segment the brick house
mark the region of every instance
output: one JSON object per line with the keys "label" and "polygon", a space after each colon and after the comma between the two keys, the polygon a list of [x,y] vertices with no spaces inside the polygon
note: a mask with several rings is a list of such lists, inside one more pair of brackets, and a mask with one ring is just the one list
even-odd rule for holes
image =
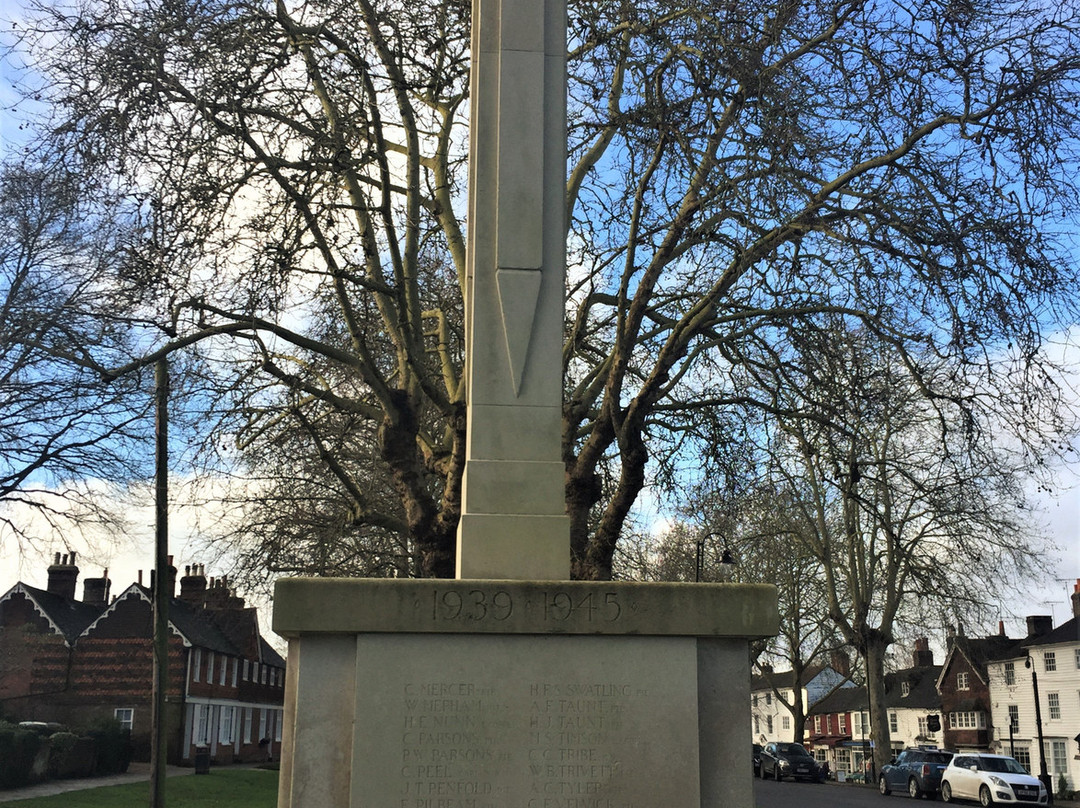
{"label": "brick house", "polygon": [[[987,666],[997,661],[1016,657],[1025,638],[1009,638],[1005,633],[1003,624],[999,623],[999,634],[981,638],[969,638],[960,634],[947,638],[948,650],[937,684],[941,700],[944,748],[960,751],[993,751],[995,741],[991,716],[990,680]],[[1046,633],[1053,627],[1051,617],[1036,616],[1027,618],[1029,640]]]}
{"label": "brick house", "polygon": [[[150,588],[136,582],[110,601],[108,576],[85,580],[83,601],[74,599],[78,572],[74,555],[55,556],[45,591],[20,582],[0,597],[0,714],[11,720],[54,721],[81,728],[113,717],[132,730],[136,759],[148,759],[151,715],[153,579]],[[186,567],[179,596],[170,598],[168,686],[165,712],[169,758],[171,763],[192,763],[196,746],[206,746],[217,764],[264,759],[275,755],[280,739],[286,663],[259,633],[256,608],[248,608],[229,588],[227,578],[206,580],[202,566]],[[167,583],[174,589],[175,567]]]}

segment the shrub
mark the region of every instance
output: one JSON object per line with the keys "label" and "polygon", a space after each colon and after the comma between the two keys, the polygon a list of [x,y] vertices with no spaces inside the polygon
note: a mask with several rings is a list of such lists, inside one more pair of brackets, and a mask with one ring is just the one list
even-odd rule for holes
{"label": "shrub", "polygon": [[94,740],[97,750],[97,760],[94,774],[101,775],[105,774],[122,773],[126,771],[131,760],[132,754],[132,747],[130,731],[122,728],[119,722],[110,719],[99,722],[85,734]]}
{"label": "shrub", "polygon": [[44,742],[43,737],[37,733],[0,721],[0,787],[13,787],[27,784],[30,780],[36,755]]}

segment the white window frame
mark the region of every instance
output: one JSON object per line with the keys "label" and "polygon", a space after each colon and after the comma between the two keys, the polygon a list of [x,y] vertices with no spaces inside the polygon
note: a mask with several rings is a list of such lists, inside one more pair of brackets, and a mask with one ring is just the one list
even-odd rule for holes
{"label": "white window frame", "polygon": [[910,683],[906,681],[901,683],[901,697],[904,698],[908,697],[910,694]]}
{"label": "white window frame", "polygon": [[1062,716],[1061,710],[1060,697],[1059,693],[1055,692],[1049,692],[1047,696],[1048,715],[1050,720],[1060,720]]}
{"label": "white window frame", "polygon": [[894,733],[894,734],[899,732],[898,723],[898,714],[894,711],[889,713],[890,733]]}
{"label": "white window frame", "polygon": [[233,741],[234,723],[235,707],[231,706],[223,706],[220,710],[218,741],[221,744],[231,744]]}
{"label": "white window frame", "polygon": [[201,671],[202,657],[201,648],[195,648],[194,650],[192,666],[193,670],[193,682],[197,683],[201,681]]}
{"label": "white window frame", "polygon": [[1043,653],[1044,669],[1045,672],[1055,672],[1057,669],[1056,652],[1052,651],[1047,651]]}
{"label": "white window frame", "polygon": [[238,685],[239,658],[233,658],[231,684],[235,689]]}
{"label": "white window frame", "polygon": [[1004,677],[1006,685],[1014,685],[1016,681],[1015,672],[1015,664],[1012,662],[1006,662],[1004,665]]}
{"label": "white window frame", "polygon": [[842,713],[838,715],[838,734],[842,735],[846,734],[846,714]]}
{"label": "white window frame", "polygon": [[209,739],[208,735],[209,731],[210,705],[206,704],[195,704],[195,720],[193,723],[193,733],[192,744],[195,746],[205,746],[209,744]]}
{"label": "white window frame", "polygon": [[268,709],[264,707],[265,708],[260,708],[259,735],[259,739],[260,741],[268,737],[266,730],[267,730],[267,717]]}
{"label": "white window frame", "polygon": [[281,742],[282,738],[283,710],[275,710],[275,735],[274,737],[276,742]]}
{"label": "white window frame", "polygon": [[207,671],[206,680],[207,684],[213,684],[215,671],[215,652],[211,651],[208,651],[207,658]]}
{"label": "white window frame", "polygon": [[251,662],[247,659],[243,659],[243,667],[242,680],[246,682],[246,681],[250,681]]}
{"label": "white window frame", "polygon": [[781,718],[781,726],[782,730],[790,730],[791,726],[791,715],[784,714]]}
{"label": "white window frame", "polygon": [[821,715],[814,716],[815,734],[820,735],[821,733]]}
{"label": "white window frame", "polygon": [[219,685],[225,685],[227,680],[227,676],[228,658],[224,655],[222,655],[221,660],[219,678]]}
{"label": "white window frame", "polygon": [[133,731],[135,709],[128,707],[114,708],[114,719],[120,724],[121,728],[129,731]]}
{"label": "white window frame", "polygon": [[1068,763],[1066,747],[1066,741],[1062,740],[1050,740],[1046,742],[1050,748],[1047,760],[1051,772],[1055,774],[1062,774],[1067,773],[1068,767]]}
{"label": "white window frame", "polygon": [[966,671],[957,672],[956,678],[957,690],[969,690],[969,673]]}
{"label": "white window frame", "polygon": [[253,707],[244,707],[244,718],[243,741],[244,744],[250,744],[252,741],[253,715]]}
{"label": "white window frame", "polygon": [[1011,727],[1014,734],[1019,731],[1019,709],[1018,705],[1008,705],[1008,710],[1009,724]]}

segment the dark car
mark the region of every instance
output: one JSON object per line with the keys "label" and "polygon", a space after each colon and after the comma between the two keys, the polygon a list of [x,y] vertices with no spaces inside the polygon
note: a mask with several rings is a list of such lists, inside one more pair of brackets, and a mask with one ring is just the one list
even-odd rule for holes
{"label": "dark car", "polygon": [[802,745],[795,743],[769,742],[762,751],[759,775],[763,779],[771,777],[778,781],[786,777],[809,780],[813,782],[821,782],[821,773],[817,762],[805,749]]}
{"label": "dark car", "polygon": [[761,753],[763,749],[762,745],[754,743],[752,746],[753,773],[756,778],[760,775],[761,757]]}
{"label": "dark car", "polygon": [[883,767],[878,782],[879,792],[883,795],[888,795],[894,790],[906,790],[913,799],[923,796],[933,799],[937,798],[943,772],[954,754],[938,749],[923,749],[915,748],[904,750],[891,762]]}

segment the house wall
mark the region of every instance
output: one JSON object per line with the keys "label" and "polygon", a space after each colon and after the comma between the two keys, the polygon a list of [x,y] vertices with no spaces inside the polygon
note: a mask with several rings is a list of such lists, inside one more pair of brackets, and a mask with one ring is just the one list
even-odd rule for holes
{"label": "house wall", "polygon": [[[989,723],[990,702],[989,689],[962,653],[954,653],[949,656],[946,668],[942,675],[938,690],[941,698],[943,735],[943,747],[952,750],[989,750],[991,735]],[[973,712],[982,714],[982,725],[969,728],[953,726],[952,715],[956,712]],[[967,673],[967,689],[958,688],[958,677],[960,673]]]}
{"label": "house wall", "polygon": [[[1047,746],[1047,769],[1057,789],[1059,774],[1065,774],[1068,788],[1072,790],[1080,789],[1080,757],[1077,753],[1076,731],[1080,726],[1080,661],[1077,657],[1080,642],[1048,646],[1038,646],[1031,649],[1038,685],[1043,727],[1043,739]],[[996,750],[1004,754],[1014,754],[1029,765],[1035,775],[1040,773],[1032,671],[1025,667],[1025,656],[1008,661],[1013,663],[1014,681],[1009,685],[1005,672],[1006,660],[988,665],[995,744]],[[1016,706],[1018,721],[1010,743],[1009,724],[1009,706]],[[1054,651],[1057,671],[1046,671],[1044,655],[1046,651]],[[1056,693],[1061,712],[1060,718],[1051,718],[1050,695]],[[1056,743],[1059,750],[1064,746],[1064,755],[1054,758],[1053,751]]]}

